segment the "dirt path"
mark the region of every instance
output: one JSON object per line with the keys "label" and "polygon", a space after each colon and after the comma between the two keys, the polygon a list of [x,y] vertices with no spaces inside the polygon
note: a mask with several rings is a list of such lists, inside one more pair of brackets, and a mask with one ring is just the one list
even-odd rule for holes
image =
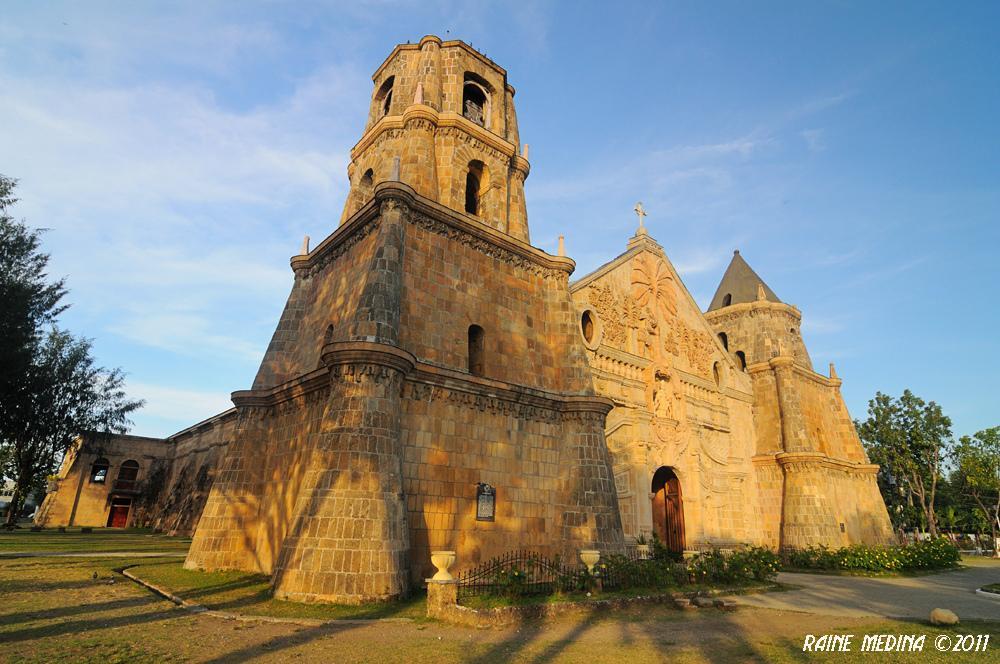
{"label": "dirt path", "polygon": [[801,589],[786,592],[751,595],[734,598],[737,603],[746,606],[838,616],[863,617],[870,616],[926,619],[932,609],[940,607],[952,610],[962,619],[1000,620],[1000,602],[974,593],[976,589],[988,584],[1000,582],[1000,561],[991,559],[966,560],[968,568],[946,573],[913,577],[868,578],[862,577],[783,573],[779,575],[779,582],[797,586]]}

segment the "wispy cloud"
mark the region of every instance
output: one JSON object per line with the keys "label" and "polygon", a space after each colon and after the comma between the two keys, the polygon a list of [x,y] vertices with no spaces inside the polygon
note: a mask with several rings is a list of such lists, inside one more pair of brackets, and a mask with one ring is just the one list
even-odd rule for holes
{"label": "wispy cloud", "polygon": [[230,395],[222,392],[202,391],[185,389],[140,382],[129,382],[130,395],[147,401],[142,410],[142,414],[176,423],[176,429],[160,432],[168,435],[180,428],[194,423],[228,409],[232,406]]}
{"label": "wispy cloud", "polygon": [[683,277],[689,275],[712,271],[724,265],[727,258],[733,254],[730,247],[703,247],[681,252],[672,261],[678,273]]}
{"label": "wispy cloud", "polygon": [[808,150],[812,152],[823,152],[826,148],[825,137],[825,133],[823,129],[805,129],[800,132],[800,135],[805,142]]}
{"label": "wispy cloud", "polygon": [[804,316],[801,328],[803,333],[819,335],[837,333],[843,331],[847,326],[845,321],[849,318],[845,316],[836,316],[824,317],[810,314]]}
{"label": "wispy cloud", "polygon": [[917,267],[926,261],[926,257],[917,257],[912,259],[892,265],[888,265],[875,269],[856,273],[854,277],[844,280],[840,285],[841,288],[856,288],[871,283],[893,278]]}
{"label": "wispy cloud", "polygon": [[788,110],[780,120],[784,123],[791,123],[822,112],[842,104],[855,96],[859,91],[852,89],[837,93],[817,96],[806,100]]}
{"label": "wispy cloud", "polygon": [[[751,157],[754,152],[770,144],[772,138],[754,133],[721,142],[676,146],[654,149],[626,158],[607,158],[593,164],[589,172],[568,174],[564,177],[545,179],[530,186],[531,201],[555,201],[584,196],[593,197],[623,190],[648,192],[653,196],[680,184],[688,186],[696,181],[714,188],[724,188],[732,181],[725,163],[735,160],[742,161]],[[617,164],[612,170],[607,167],[608,161]]]}
{"label": "wispy cloud", "polygon": [[[210,92],[196,86],[27,79],[0,69],[0,151],[6,158],[3,171],[21,179],[19,212],[34,223],[54,229],[47,237],[55,271],[69,275],[77,312],[101,313],[102,328],[136,343],[185,355],[208,352],[249,362],[260,361],[268,332],[234,322],[233,304],[240,303],[259,311],[278,309],[292,279],[286,261],[306,231],[318,236],[333,229],[346,189],[345,167],[354,135],[349,124],[329,122],[329,114],[362,119],[365,100],[353,93],[367,85],[360,73],[348,67],[325,67],[298,81],[286,97],[269,104],[239,111],[221,106]],[[319,218],[325,227],[303,227]]]}

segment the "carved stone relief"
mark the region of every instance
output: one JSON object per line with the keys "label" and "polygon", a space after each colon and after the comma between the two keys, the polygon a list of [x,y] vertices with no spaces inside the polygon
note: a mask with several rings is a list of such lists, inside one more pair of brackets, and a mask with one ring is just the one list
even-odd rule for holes
{"label": "carved stone relief", "polygon": [[651,309],[664,318],[676,315],[677,310],[676,295],[674,281],[666,265],[661,261],[647,255],[641,255],[633,261],[632,284],[632,296],[639,307]]}

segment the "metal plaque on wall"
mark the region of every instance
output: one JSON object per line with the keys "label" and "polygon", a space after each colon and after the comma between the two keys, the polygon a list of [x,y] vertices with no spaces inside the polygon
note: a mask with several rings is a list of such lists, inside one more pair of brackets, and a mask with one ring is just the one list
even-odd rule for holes
{"label": "metal plaque on wall", "polygon": [[495,488],[488,484],[480,482],[477,486],[477,507],[476,520],[481,521],[495,521],[496,493]]}

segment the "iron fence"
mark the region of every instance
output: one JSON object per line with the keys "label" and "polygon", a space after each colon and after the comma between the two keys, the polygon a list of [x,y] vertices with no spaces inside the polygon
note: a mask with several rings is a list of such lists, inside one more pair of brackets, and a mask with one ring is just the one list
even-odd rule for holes
{"label": "iron fence", "polygon": [[[484,595],[501,596],[529,596],[546,595],[562,592],[574,592],[591,590],[598,581],[606,591],[635,586],[637,582],[641,583],[648,577],[651,583],[655,577],[656,567],[651,560],[644,559],[637,550],[627,548],[622,553],[612,554],[613,558],[602,557],[592,575],[583,564],[576,560],[564,560],[557,556],[550,559],[535,552],[524,550],[512,551],[458,574],[458,599]],[[615,564],[607,565],[613,560]]]}

